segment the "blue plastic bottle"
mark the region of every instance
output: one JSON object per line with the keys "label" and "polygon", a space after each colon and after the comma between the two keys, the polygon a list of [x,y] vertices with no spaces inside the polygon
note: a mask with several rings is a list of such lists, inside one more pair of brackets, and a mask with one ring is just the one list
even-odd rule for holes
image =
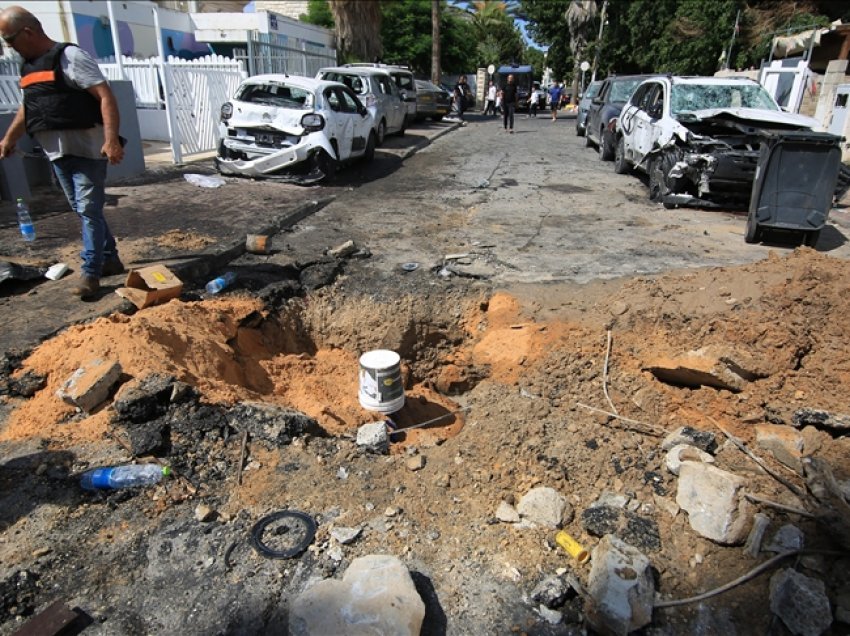
{"label": "blue plastic bottle", "polygon": [[81,485],[83,489],[90,490],[115,489],[153,485],[161,481],[163,477],[171,474],[171,469],[157,464],[138,464],[113,467],[96,468],[83,473],[81,477]]}
{"label": "blue plastic bottle", "polygon": [[216,294],[232,284],[236,280],[236,276],[235,272],[227,272],[221,276],[214,279],[207,283],[206,288],[207,293],[212,294]]}
{"label": "blue plastic bottle", "polygon": [[34,226],[27,204],[20,196],[17,200],[17,215],[21,233],[25,241],[30,242],[34,241],[36,237],[36,234]]}

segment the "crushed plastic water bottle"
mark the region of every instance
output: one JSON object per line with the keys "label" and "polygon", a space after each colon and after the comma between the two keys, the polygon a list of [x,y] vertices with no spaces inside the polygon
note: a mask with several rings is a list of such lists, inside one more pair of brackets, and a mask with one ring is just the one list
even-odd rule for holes
{"label": "crushed plastic water bottle", "polygon": [[171,473],[171,469],[157,464],[139,464],[113,467],[105,467],[92,469],[82,474],[81,479],[81,485],[83,489],[88,490],[117,489],[146,486],[156,484]]}
{"label": "crushed plastic water bottle", "polygon": [[206,288],[207,293],[212,294],[216,294],[232,284],[236,280],[236,276],[235,272],[227,272],[221,276],[214,279],[207,283]]}
{"label": "crushed plastic water bottle", "polygon": [[17,197],[17,216],[21,233],[25,241],[30,242],[34,241],[36,237],[36,234],[33,222],[27,205],[23,198]]}

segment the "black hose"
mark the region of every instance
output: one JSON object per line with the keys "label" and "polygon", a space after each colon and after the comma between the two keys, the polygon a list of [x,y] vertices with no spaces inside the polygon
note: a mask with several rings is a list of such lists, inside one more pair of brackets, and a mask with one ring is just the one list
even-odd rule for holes
{"label": "black hose", "polygon": [[[315,520],[305,513],[293,510],[285,510],[272,513],[260,519],[252,528],[250,532],[250,543],[259,554],[268,558],[292,558],[304,551],[313,541],[317,528]],[[286,518],[301,520],[305,526],[304,535],[294,547],[284,550],[274,550],[262,542],[263,534],[267,526],[274,522]]]}

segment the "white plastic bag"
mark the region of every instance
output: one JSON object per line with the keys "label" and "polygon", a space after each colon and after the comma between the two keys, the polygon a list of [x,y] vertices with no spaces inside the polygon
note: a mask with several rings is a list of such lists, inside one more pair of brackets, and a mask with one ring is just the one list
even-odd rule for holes
{"label": "white plastic bag", "polygon": [[197,174],[185,174],[184,177],[188,183],[202,187],[211,188],[216,188],[226,184],[225,180],[220,177]]}

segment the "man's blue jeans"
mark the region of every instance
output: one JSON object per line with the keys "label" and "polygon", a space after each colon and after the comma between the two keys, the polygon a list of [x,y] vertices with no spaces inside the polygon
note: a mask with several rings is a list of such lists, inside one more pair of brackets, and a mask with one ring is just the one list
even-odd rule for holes
{"label": "man's blue jeans", "polygon": [[83,249],[81,253],[83,275],[87,277],[100,278],[104,262],[118,259],[117,249],[115,240],[109,229],[103,213],[105,198],[105,183],[107,171],[107,159],[92,159],[74,156],[64,156],[52,162],[53,169],[64,192],[72,208],[80,217],[82,224],[82,233]]}

